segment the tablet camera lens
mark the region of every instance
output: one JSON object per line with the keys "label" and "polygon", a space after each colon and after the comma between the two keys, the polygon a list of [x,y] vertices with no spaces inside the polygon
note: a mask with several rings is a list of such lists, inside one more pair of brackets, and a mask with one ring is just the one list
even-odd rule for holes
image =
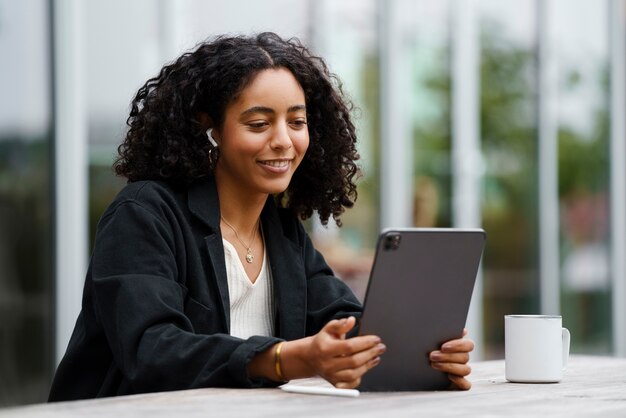
{"label": "tablet camera lens", "polygon": [[401,237],[401,236],[402,235],[393,233],[394,234],[388,234],[386,237],[385,242],[384,249],[388,251],[394,251],[398,249],[400,245]]}

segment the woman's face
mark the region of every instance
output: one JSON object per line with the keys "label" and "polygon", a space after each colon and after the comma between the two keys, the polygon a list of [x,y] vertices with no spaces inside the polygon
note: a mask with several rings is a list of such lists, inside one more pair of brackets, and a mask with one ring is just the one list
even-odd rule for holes
{"label": "woman's face", "polygon": [[216,179],[222,184],[241,193],[268,194],[280,193],[286,190],[294,173],[304,156],[309,144],[304,91],[290,71],[284,68],[264,70],[257,74],[236,100],[227,106],[223,125],[219,132],[213,131],[213,136],[220,147],[220,156],[215,169]]}

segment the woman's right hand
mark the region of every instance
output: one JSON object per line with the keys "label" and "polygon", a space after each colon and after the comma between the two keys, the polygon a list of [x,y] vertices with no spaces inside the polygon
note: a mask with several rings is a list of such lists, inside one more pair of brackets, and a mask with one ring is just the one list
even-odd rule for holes
{"label": "woman's right hand", "polygon": [[319,375],[334,385],[339,388],[354,388],[359,386],[362,377],[366,372],[380,363],[380,356],[384,353],[386,348],[379,337],[373,335],[361,336],[346,339],[346,334],[355,326],[356,320],[353,316],[343,319],[330,321],[320,332],[313,336],[302,339],[284,343],[281,356],[281,366],[285,378],[290,379]]}

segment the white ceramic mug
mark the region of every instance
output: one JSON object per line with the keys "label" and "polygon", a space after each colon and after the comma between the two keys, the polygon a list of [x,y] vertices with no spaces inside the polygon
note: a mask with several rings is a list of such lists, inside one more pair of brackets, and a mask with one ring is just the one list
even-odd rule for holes
{"label": "white ceramic mug", "polygon": [[553,383],[561,381],[568,361],[570,344],[570,334],[568,330],[562,327],[562,317],[555,315],[505,315],[505,378],[511,382],[536,383]]}

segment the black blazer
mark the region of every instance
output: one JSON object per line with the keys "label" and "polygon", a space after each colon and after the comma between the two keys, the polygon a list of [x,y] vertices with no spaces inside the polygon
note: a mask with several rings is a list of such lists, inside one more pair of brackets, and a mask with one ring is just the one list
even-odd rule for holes
{"label": "black blazer", "polygon": [[262,212],[261,219],[274,285],[276,320],[274,337],[254,336],[246,340],[230,336],[229,299],[217,193],[214,178],[209,176],[192,184],[189,188],[177,189],[163,182],[149,181],[131,183],[122,190],[100,220],[83,294],[82,309],[64,357],[57,370],[49,397],[50,401],[77,399],[214,386],[233,387],[256,387],[276,384],[263,379],[249,379],[245,368],[253,356],[281,340],[292,340],[315,334],[331,319],[359,314],[361,305],[346,285],[335,277],[321,255],[316,251],[301,224],[288,210],[278,208],[270,196]]}

